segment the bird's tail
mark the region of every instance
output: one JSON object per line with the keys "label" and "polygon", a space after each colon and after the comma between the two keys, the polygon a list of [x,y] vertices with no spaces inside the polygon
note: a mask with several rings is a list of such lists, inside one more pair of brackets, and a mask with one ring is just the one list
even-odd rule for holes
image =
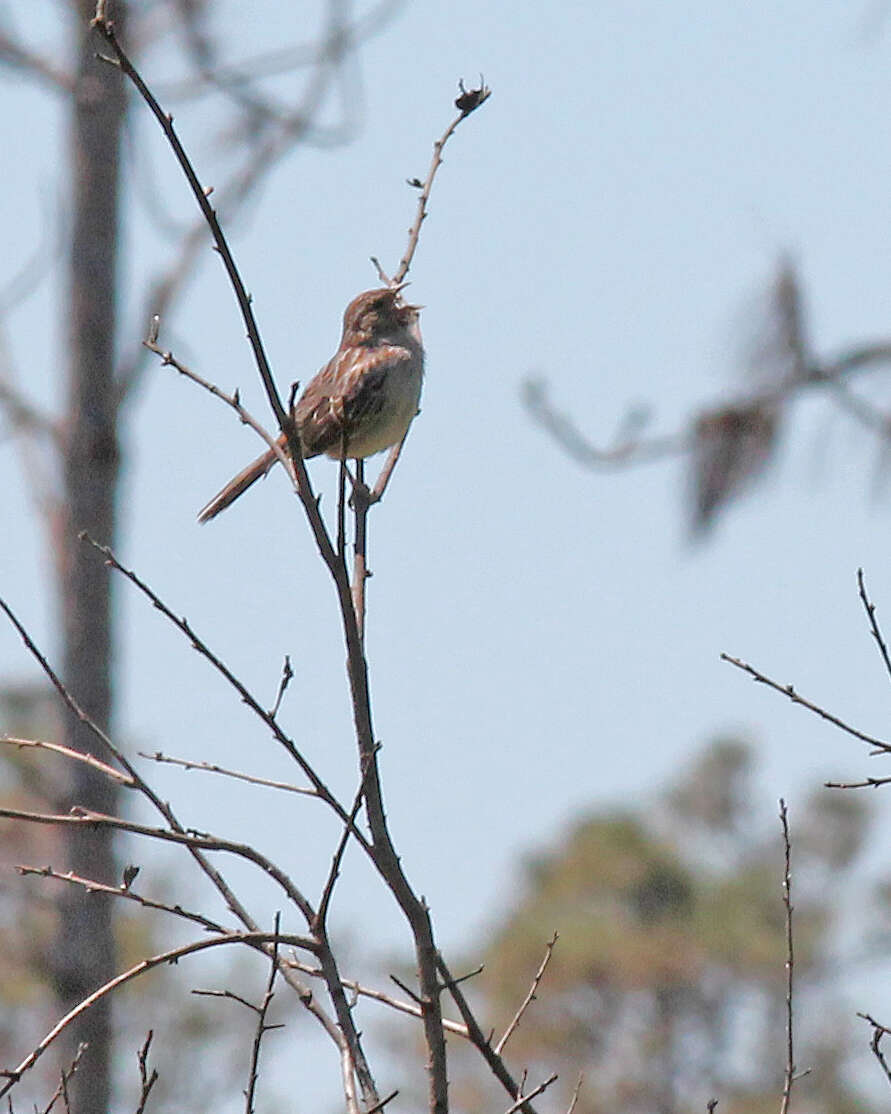
{"label": "bird's tail", "polygon": [[270,449],[256,459],[239,473],[222,488],[198,514],[198,521],[203,524],[211,520],[238,498],[259,479],[267,474],[275,463],[277,458],[274,452]]}

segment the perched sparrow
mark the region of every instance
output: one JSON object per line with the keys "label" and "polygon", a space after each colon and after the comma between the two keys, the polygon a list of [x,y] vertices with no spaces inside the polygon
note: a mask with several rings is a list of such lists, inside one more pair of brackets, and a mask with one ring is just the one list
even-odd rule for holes
{"label": "perched sparrow", "polygon": [[[418,321],[419,307],[399,304],[400,288],[371,290],[358,295],[345,310],[342,337],[338,351],[307,385],[293,412],[306,459],[324,453],[334,459],[363,459],[400,442],[417,413],[422,384],[424,356]],[[277,458],[270,448],[236,476],[197,514],[201,524],[216,516],[270,470]],[[284,449],[286,440],[282,434],[277,441]]]}

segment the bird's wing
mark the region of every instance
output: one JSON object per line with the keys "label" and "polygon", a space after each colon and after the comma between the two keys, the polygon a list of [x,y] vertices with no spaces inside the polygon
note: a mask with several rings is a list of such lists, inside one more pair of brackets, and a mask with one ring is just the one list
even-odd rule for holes
{"label": "bird's wing", "polygon": [[347,436],[378,412],[384,403],[386,378],[396,367],[412,359],[411,351],[401,345],[382,345],[374,348],[364,347],[352,348],[340,353],[308,384],[295,409],[295,420],[299,429],[306,456],[314,456],[338,447],[346,431]]}

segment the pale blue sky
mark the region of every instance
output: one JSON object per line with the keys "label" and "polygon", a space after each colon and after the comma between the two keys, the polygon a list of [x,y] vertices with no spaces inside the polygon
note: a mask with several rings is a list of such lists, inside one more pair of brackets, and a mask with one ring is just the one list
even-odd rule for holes
{"label": "pale blue sky", "polygon": [[[301,150],[284,161],[232,239],[281,385],[309,377],[334,349],[345,302],[375,281],[368,255],[394,268],[415,203],[404,179],[425,172],[432,142],[451,117],[456,78],[484,75],[494,95],[449,144],[412,274],[429,357],[422,412],[385,503],[372,516],[368,646],[389,813],[409,874],[431,903],[444,945],[472,949],[473,935],[509,901],[518,856],[558,833],[578,809],[609,800],[639,801],[714,733],[742,729],[761,745],[765,811],[785,794],[792,820],[807,787],[826,775],[883,773],[858,746],[718,662],[721,650],[739,655],[882,735],[888,687],[857,602],[855,572],[861,564],[891,634],[888,498],[872,496],[876,446],[814,399],[795,411],[794,432],[765,486],[726,517],[709,543],[692,549],[685,540],[682,467],[676,462],[618,475],[581,472],[526,417],[518,384],[531,371],[549,379],[554,397],[595,438],[608,441],[630,402],[648,402],[664,431],[735,382],[742,309],[765,283],[781,250],[800,263],[820,351],[891,333],[891,161],[889,40],[856,3],[610,2],[553,6],[480,0],[409,5],[360,54],[365,98],[361,135],[342,150]],[[194,512],[258,447],[226,409],[167,370],[153,368],[133,422],[121,554],[270,702],[287,652],[298,674],[286,699],[286,719],[325,777],[351,797],[354,761],[334,599],[284,478],[275,474],[216,522],[199,529]],[[136,744],[282,777],[289,769],[245,711],[161,618],[120,584],[120,734]],[[323,878],[335,829],[317,824],[321,808],[182,774],[158,772],[158,781],[194,826],[250,836],[283,854],[299,880]],[[19,153],[4,169],[5,269],[11,274],[31,252],[65,150],[48,99],[4,75],[0,144]],[[256,374],[218,261],[211,252],[162,336],[199,370],[265,413]],[[0,588],[43,643],[53,647],[39,532],[28,509],[12,444],[0,443],[7,544],[0,555]],[[7,322],[13,355],[38,398],[58,392],[61,344],[53,281]],[[372,951],[389,951],[403,936],[386,902],[373,898],[374,883],[350,867],[337,898],[337,917]],[[270,4],[247,26],[242,4],[222,4],[230,58],[304,36],[291,7]],[[136,311],[150,266],[167,251],[133,204],[125,301]],[[136,131],[175,219],[191,220],[193,203],[144,113]],[[181,106],[176,123],[200,166],[213,162],[200,109]],[[26,676],[31,668],[13,634],[0,627],[0,673]],[[877,981],[859,1007],[881,1013],[889,987]],[[320,461],[311,470],[320,489],[333,492],[333,467]],[[58,7],[43,3],[32,27],[58,19]],[[145,71],[170,74],[164,57]]]}

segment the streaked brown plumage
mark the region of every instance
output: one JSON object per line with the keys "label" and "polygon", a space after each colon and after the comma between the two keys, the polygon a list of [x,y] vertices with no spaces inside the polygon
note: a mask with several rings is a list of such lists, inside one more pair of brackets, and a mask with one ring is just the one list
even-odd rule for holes
{"label": "streaked brown plumage", "polygon": [[[307,459],[324,453],[334,459],[346,458],[363,459],[396,444],[403,438],[417,412],[422,385],[424,356],[418,321],[418,307],[399,304],[400,288],[367,291],[357,296],[345,310],[342,337],[338,351],[308,384],[295,406],[294,415]],[[270,470],[277,459],[271,448],[240,472],[199,512],[198,521],[204,523],[216,516]],[[284,436],[279,436],[279,444],[284,448]]]}

